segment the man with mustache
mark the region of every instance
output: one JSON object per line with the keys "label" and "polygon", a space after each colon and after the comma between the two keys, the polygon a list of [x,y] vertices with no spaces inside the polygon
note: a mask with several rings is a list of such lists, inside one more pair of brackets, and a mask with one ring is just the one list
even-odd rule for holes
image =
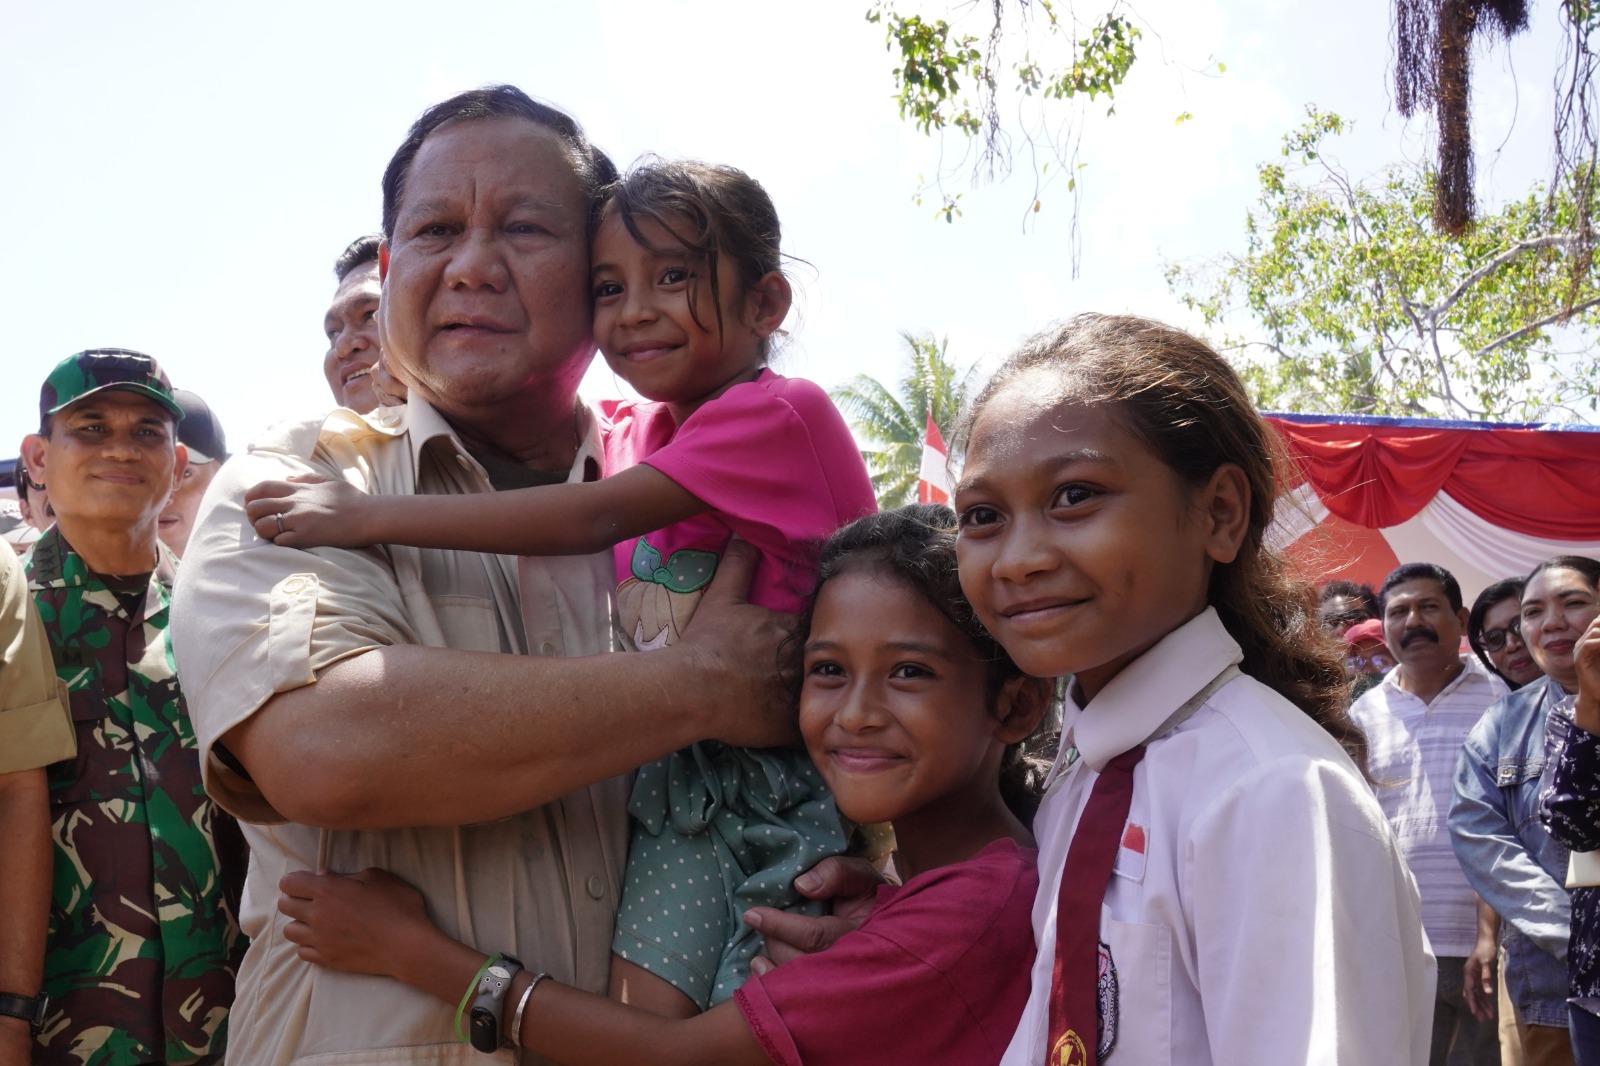
{"label": "man with mustache", "polygon": [[1490,705],[1508,693],[1507,687],[1472,656],[1459,653],[1467,616],[1458,582],[1447,570],[1430,563],[1408,563],[1389,573],[1379,593],[1384,640],[1398,665],[1352,704],[1351,716],[1369,737],[1369,778],[1419,887],[1424,927],[1439,961],[1430,1064],[1497,1065],[1501,1058],[1491,999],[1480,996],[1493,956],[1474,953],[1479,940],[1477,899],[1456,859],[1446,825],[1455,762],[1466,737]]}

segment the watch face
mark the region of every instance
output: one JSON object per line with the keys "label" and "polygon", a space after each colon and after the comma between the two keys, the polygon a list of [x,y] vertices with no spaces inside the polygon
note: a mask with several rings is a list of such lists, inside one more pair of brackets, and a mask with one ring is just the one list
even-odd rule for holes
{"label": "watch face", "polygon": [[488,970],[486,976],[501,980],[508,980],[511,976],[511,972],[504,967],[499,965],[495,965]]}

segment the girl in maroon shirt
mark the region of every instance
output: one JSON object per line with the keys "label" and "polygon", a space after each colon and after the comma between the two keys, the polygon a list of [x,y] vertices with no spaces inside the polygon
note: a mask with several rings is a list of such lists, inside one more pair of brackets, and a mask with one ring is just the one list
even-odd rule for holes
{"label": "girl in maroon shirt", "polygon": [[[953,513],[941,506],[921,505],[858,520],[832,536],[822,552],[815,598],[794,642],[800,673],[798,720],[807,748],[846,816],[859,823],[893,822],[901,886],[885,886],[870,919],[824,952],[795,960],[748,982],[733,999],[691,1019],[668,1019],[543,978],[532,958],[495,1006],[505,1039],[567,1065],[909,1062],[971,1066],[998,1062],[1021,1015],[1033,951],[1031,911],[1037,880],[1030,824],[1035,797],[1014,785],[1025,774],[1020,745],[1036,731],[1049,699],[1049,683],[1025,676],[975,619],[957,581]],[[484,952],[451,939],[431,924],[415,889],[382,870],[350,875],[295,873],[283,879],[279,909],[292,920],[284,933],[307,961],[337,969],[391,976],[450,1002],[470,1002],[489,961]]]}

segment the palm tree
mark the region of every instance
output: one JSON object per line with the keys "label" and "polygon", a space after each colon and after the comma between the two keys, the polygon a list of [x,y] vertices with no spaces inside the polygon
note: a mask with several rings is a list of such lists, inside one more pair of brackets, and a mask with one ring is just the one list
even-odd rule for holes
{"label": "palm tree", "polygon": [[901,333],[907,356],[907,372],[898,384],[898,393],[871,376],[859,375],[829,394],[866,447],[862,451],[880,507],[887,509],[916,502],[924,434],[930,410],[934,421],[947,441],[966,399],[975,365],[958,369],[947,356],[947,338],[936,341],[932,334]]}

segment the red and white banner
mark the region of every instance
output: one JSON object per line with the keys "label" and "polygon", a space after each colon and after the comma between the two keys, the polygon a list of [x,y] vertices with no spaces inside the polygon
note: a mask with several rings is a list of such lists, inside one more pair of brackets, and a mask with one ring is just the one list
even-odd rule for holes
{"label": "red and white banner", "polygon": [[918,500],[922,503],[950,503],[952,492],[948,463],[947,448],[941,432],[930,414],[927,421],[921,456],[920,477],[918,488]]}
{"label": "red and white banner", "polygon": [[1295,483],[1279,497],[1277,519],[1270,539],[1319,583],[1341,577],[1376,586],[1400,562],[1435,562],[1455,574],[1469,603],[1484,586],[1509,576],[1522,575],[1553,554],[1576,554],[1600,558],[1600,428],[1345,416],[1267,415],[1286,445],[1297,472]]}

